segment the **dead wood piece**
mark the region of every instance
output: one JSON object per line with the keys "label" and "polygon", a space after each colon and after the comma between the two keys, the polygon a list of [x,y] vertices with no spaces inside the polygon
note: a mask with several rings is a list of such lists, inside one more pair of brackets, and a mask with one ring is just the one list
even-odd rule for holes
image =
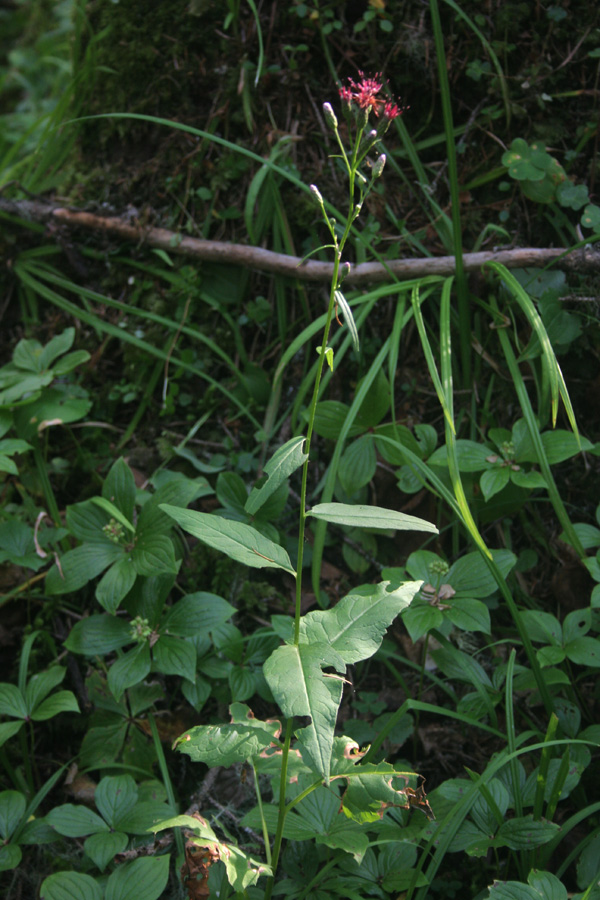
{"label": "dead wood piece", "polygon": [[[70,228],[84,228],[187,257],[256,269],[305,281],[330,282],[334,264],[312,260],[302,262],[299,258],[248,245],[205,240],[179,234],[163,228],[149,227],[118,217],[107,217],[84,211],[55,206],[50,203],[28,200],[13,201],[0,198],[0,211],[28,220],[45,223],[57,223]],[[466,253],[463,258],[465,271],[474,271],[493,261],[510,268],[539,267],[560,259],[560,266],[581,272],[600,270],[600,251],[590,245],[578,250],[567,252],[561,248],[524,248]],[[387,261],[352,264],[343,284],[354,286],[429,275],[446,276],[455,273],[455,260],[453,256],[401,259]]]}

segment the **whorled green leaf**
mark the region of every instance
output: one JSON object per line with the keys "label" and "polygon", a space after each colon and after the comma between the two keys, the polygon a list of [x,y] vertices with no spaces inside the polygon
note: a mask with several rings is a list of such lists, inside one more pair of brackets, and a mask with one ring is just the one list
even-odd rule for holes
{"label": "whorled green leaf", "polygon": [[141,509],[137,524],[137,534],[150,533],[169,533],[173,526],[172,518],[160,508],[163,503],[177,507],[185,507],[198,495],[199,491],[197,480],[186,479],[169,481],[159,487]]}
{"label": "whorled green leaf", "polygon": [[322,503],[312,508],[307,514],[317,519],[344,526],[385,530],[411,530],[438,533],[437,527],[429,522],[397,511],[375,506],[356,505],[339,503]]}
{"label": "whorled green leaf", "polygon": [[253,696],[256,690],[257,681],[255,671],[247,666],[233,666],[228,673],[228,679],[232,698],[236,701],[243,701],[248,699]]}
{"label": "whorled green leaf", "polygon": [[132,638],[130,624],[123,619],[104,614],[96,614],[78,621],[71,631],[64,645],[70,652],[82,654],[88,656],[103,656],[122,647],[131,642]]}
{"label": "whorled green leaf", "polygon": [[89,836],[84,843],[84,851],[90,858],[102,873],[106,867],[116,854],[121,852],[126,848],[129,841],[128,835],[122,832],[115,831],[98,833]]}
{"label": "whorled green leaf", "polygon": [[55,564],[50,570],[46,578],[45,587],[47,593],[53,595],[68,593],[78,590],[98,575],[108,566],[123,556],[123,550],[120,546],[106,542],[93,544],[87,543],[65,553],[60,559],[60,568]]}
{"label": "whorled green leaf", "polygon": [[71,352],[58,361],[52,366],[52,370],[55,376],[61,376],[67,374],[77,367],[90,359],[90,354],[84,350],[80,350]]}
{"label": "whorled green leaf", "polygon": [[16,844],[8,844],[0,846],[0,872],[10,870],[16,868],[22,860],[22,852],[20,847]]}
{"label": "whorled green leaf", "polygon": [[290,573],[295,574],[288,555],[284,549],[266,538],[251,526],[212,515],[163,504],[160,508],[174,519],[182,528],[208,545],[224,553],[232,559],[254,568],[273,567],[281,568]]}
{"label": "whorled green leaf", "polygon": [[66,522],[71,534],[83,542],[94,543],[113,543],[108,535],[104,532],[104,528],[109,524],[110,516],[106,511],[91,500],[87,500],[67,507]]}
{"label": "whorled green leaf", "polygon": [[65,424],[77,421],[85,417],[92,406],[92,401],[81,397],[74,397],[60,390],[53,388],[47,388],[39,398],[23,407],[15,410],[15,421],[19,434],[26,440],[30,440],[38,433],[50,425]]}
{"label": "whorled green leaf", "polygon": [[23,718],[22,720],[9,722],[0,723],[0,747],[2,747],[8,740],[19,732],[23,726],[25,721]]}
{"label": "whorled green leaf", "polygon": [[42,883],[40,891],[40,900],[103,900],[103,893],[99,884],[92,876],[82,873],[65,871],[56,873],[47,877]]}
{"label": "whorled green leaf", "polygon": [[131,563],[137,574],[145,576],[157,575],[168,572],[176,574],[180,567],[176,560],[172,541],[167,535],[146,530],[138,529],[135,545],[130,554]]}
{"label": "whorled green leaf", "polygon": [[166,635],[161,635],[153,647],[153,670],[169,675],[177,675],[192,682],[196,680],[196,650],[193,644],[180,638]]}
{"label": "whorled green leaf", "polygon": [[151,666],[150,650],[147,642],[135,647],[113,663],[108,672],[108,685],[114,697],[119,700],[126,689],[142,681],[149,673]]}
{"label": "whorled green leaf", "polygon": [[33,675],[28,681],[25,693],[25,697],[28,710],[32,712],[50,692],[51,690],[63,681],[66,671],[64,667],[56,665],[45,671]]}
{"label": "whorled green leaf", "polygon": [[26,719],[29,711],[24,698],[17,686],[10,683],[0,683],[0,715],[5,715],[22,719]]}
{"label": "whorled green leaf", "polygon": [[84,806],[71,804],[64,804],[52,809],[46,817],[47,824],[59,834],[67,837],[76,838],[109,831],[109,827],[101,817],[91,810]]}
{"label": "whorled green leaf", "polygon": [[528,883],[539,895],[544,900],[567,900],[568,894],[566,887],[557,876],[549,872],[540,870],[532,869],[528,876]]}
{"label": "whorled green leaf", "polygon": [[[72,327],[68,327],[60,334],[53,337],[47,344],[42,347],[38,345],[33,351],[33,355],[37,361],[39,368],[36,370],[41,371],[49,368],[56,359],[70,350],[73,344],[75,336],[75,329]],[[37,345],[37,341],[30,341],[26,343]]]}
{"label": "whorled green leaf", "polygon": [[80,712],[76,697],[71,691],[65,690],[52,695],[43,700],[31,714],[32,721],[45,721],[62,712]]}
{"label": "whorled green leaf", "polygon": [[174,810],[165,803],[157,800],[146,800],[142,801],[138,801],[131,810],[119,818],[119,828],[128,834],[135,835],[147,835],[150,830],[157,824],[163,821],[166,816],[173,814]]}
{"label": "whorled green leaf", "polygon": [[[459,558],[450,568],[449,573],[442,579],[451,585],[457,593],[464,597],[470,595],[478,598],[485,598],[497,590],[498,585],[480,553],[476,551]],[[506,578],[516,563],[517,559],[515,554],[508,550],[490,550],[494,561],[504,578]]]}
{"label": "whorled green leaf", "polygon": [[26,798],[20,791],[8,790],[0,793],[0,836],[6,841],[11,837],[18,825],[26,809]]}
{"label": "whorled green leaf", "polygon": [[131,775],[118,775],[116,776],[107,776],[101,779],[95,791],[94,801],[99,812],[110,827],[119,830],[121,826],[121,820],[130,812],[137,802],[138,792],[136,784]]}
{"label": "whorled green leaf", "polygon": [[[488,446],[465,439],[457,439],[455,443],[459,471],[464,472],[476,472],[488,469],[490,465],[488,458],[493,453]],[[448,449],[447,445],[443,445],[432,454],[429,460],[429,465],[448,467]]]}
{"label": "whorled green leaf", "polygon": [[536,821],[531,813],[525,816],[510,819],[502,823],[496,834],[494,844],[507,847],[513,850],[526,850],[535,848],[549,842],[561,830],[558,824],[541,819]]}
{"label": "whorled green leaf", "polygon": [[122,457],[115,461],[108,474],[102,487],[102,496],[116,506],[128,522],[132,522],[135,500],[136,488],[133,473]]}
{"label": "whorled green leaf", "polygon": [[106,512],[110,518],[114,519],[120,523],[128,531],[132,533],[136,530],[129,520],[113,502],[102,496],[95,496],[89,501],[94,504]]}
{"label": "whorled green leaf", "polygon": [[128,732],[128,722],[123,720],[115,724],[88,728],[82,743],[80,753],[80,760],[82,767],[91,768],[100,768],[117,759],[122,749],[125,738]]}
{"label": "whorled green leaf", "polygon": [[406,582],[393,590],[388,590],[390,582],[382,582],[376,585],[365,587],[345,596],[336,606],[329,609],[310,612],[300,620],[300,642],[308,644],[323,643],[328,644],[337,652],[346,664],[352,664],[372,656],[379,648],[386,630],[395,618],[409,605],[423,582]]}
{"label": "whorled green leaf", "polygon": [[341,458],[338,472],[338,476],[345,492],[350,496],[369,483],[375,474],[377,461],[373,436],[369,433],[359,437],[347,447]]}
{"label": "whorled green leaf", "polygon": [[157,900],[161,897],[168,881],[170,856],[168,855],[139,858],[129,863],[122,864],[111,873],[106,884],[104,900]]}
{"label": "whorled green leaf", "polygon": [[494,466],[483,473],[480,479],[480,487],[486,501],[490,500],[493,496],[500,492],[509,483],[510,477],[510,473],[508,468],[504,466]]}
{"label": "whorled green leaf", "polygon": [[406,611],[403,615],[403,623],[407,630],[412,641],[416,642],[427,633],[434,628],[438,628],[442,625],[444,617],[443,612],[438,608],[428,603],[418,599]]}
{"label": "whorled green leaf", "polygon": [[96,588],[95,596],[99,604],[111,615],[115,614],[121,602],[131,590],[136,579],[136,571],[130,559],[123,557],[112,564],[102,577]]}
{"label": "whorled green leaf", "polygon": [[210,682],[201,676],[197,674],[195,682],[184,681],[181,688],[184,697],[198,713],[201,709],[211,695],[212,691],[212,687]]}
{"label": "whorled green leaf", "polygon": [[578,665],[593,667],[600,667],[600,640],[590,637],[580,637],[567,644],[564,649],[567,656],[571,661]]}
{"label": "whorled green leaf", "polygon": [[297,732],[310,757],[315,770],[328,782],[335,723],[342,694],[342,678],[338,675],[323,672],[323,667],[332,667],[339,673],[345,673],[345,663],[343,658],[335,649],[325,642],[281,646],[274,651],[264,664],[263,672],[274,697],[285,716],[311,716],[311,724]]}
{"label": "whorled green leaf", "polygon": [[516,485],[524,488],[528,490],[541,489],[547,488],[546,480],[540,472],[531,470],[527,471],[520,469],[516,471],[511,471],[510,476],[511,481]]}
{"label": "whorled green leaf", "polygon": [[563,640],[562,627],[557,618],[550,613],[540,610],[523,610],[521,613],[523,624],[533,642],[540,642],[557,645],[561,645]]}
{"label": "whorled green leaf", "polygon": [[[349,409],[347,405],[339,401],[328,400],[317,403],[314,425],[314,429],[315,433],[322,437],[335,440],[339,435],[344,425]],[[355,423],[351,427],[348,434],[349,438],[355,436],[361,433],[365,429]]]}
{"label": "whorled green leaf", "polygon": [[452,598],[448,603],[449,609],[445,611],[445,614],[455,627],[465,631],[479,631],[489,635],[491,631],[491,623],[489,610],[487,606],[479,600],[471,598]]}
{"label": "whorled green leaf", "polygon": [[236,611],[234,607],[221,597],[212,593],[203,591],[187,595],[173,605],[167,614],[161,626],[161,631],[166,634],[171,634],[184,637],[190,637],[195,635],[209,632],[228,621]]}
{"label": "whorled green leaf", "polygon": [[245,510],[250,515],[254,515],[281,484],[283,484],[292,473],[302,466],[307,457],[303,450],[305,439],[304,435],[291,439],[278,448],[264,467],[264,473],[268,476],[268,480],[259,488],[253,488],[245,503]]}

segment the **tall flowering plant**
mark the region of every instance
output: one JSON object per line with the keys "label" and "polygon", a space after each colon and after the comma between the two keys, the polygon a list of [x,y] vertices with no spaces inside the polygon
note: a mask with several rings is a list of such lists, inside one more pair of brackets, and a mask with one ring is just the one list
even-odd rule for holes
{"label": "tall flowering plant", "polygon": [[[367,77],[362,74],[359,82],[351,80],[339,90],[343,114],[348,124],[349,146],[345,146],[332,105],[324,104],[324,115],[335,137],[349,180],[349,204],[344,223],[329,218],[317,186],[310,186],[331,237],[334,260],[329,302],[305,436],[296,436],[277,449],[264,468],[267,481],[251,491],[244,509],[251,517],[295,471],[301,469],[297,562],[293,566],[286,551],[250,525],[199,512],[166,505],[160,507],[189,533],[247,566],[280,568],[295,577],[295,614],[285,625],[279,616],[272,626],[283,641],[263,664],[263,674],[284,719],[259,722],[244,704],[232,703],[230,724],[196,726],[177,739],[177,749],[212,767],[247,762],[252,766],[257,793],[256,823],[262,825],[266,858],[264,864],[219,841],[202,817],[180,816],[156,826],[156,830],[179,825],[192,831],[194,844],[211,849],[225,864],[230,884],[240,893],[267,874],[264,900],[271,900],[284,837],[294,834],[300,823],[304,800],[311,809],[319,807],[327,820],[327,829],[313,826],[316,843],[347,851],[361,860],[369,846],[365,825],[380,818],[388,807],[416,808],[431,814],[417,774],[396,771],[391,764],[370,762],[351,739],[334,734],[348,666],[375,654],[389,625],[412,601],[422,582],[406,582],[392,587],[388,581],[360,589],[341,599],[335,607],[301,615],[303,557],[307,518],[349,527],[438,532],[432,523],[385,508],[326,502],[307,509],[307,476],[318,395],[325,360],[333,370],[333,351],[327,343],[337,306],[358,340],[351,310],[340,289],[348,264],[342,262],[345,244],[366,196],[384,170],[385,154],[377,155],[377,144],[392,120],[402,113],[397,104],[382,96],[383,82],[379,76]],[[276,807],[262,804],[258,774],[271,775]],[[332,803],[332,792],[340,798]]]}

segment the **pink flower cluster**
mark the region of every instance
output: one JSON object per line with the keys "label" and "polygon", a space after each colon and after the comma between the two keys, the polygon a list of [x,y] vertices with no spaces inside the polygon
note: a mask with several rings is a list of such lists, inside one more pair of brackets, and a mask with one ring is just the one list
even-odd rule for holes
{"label": "pink flower cluster", "polygon": [[373,110],[376,116],[382,116],[390,121],[402,114],[405,110],[394,103],[379,96],[383,86],[380,73],[376,73],[374,77],[368,77],[359,71],[361,81],[357,82],[348,77],[349,86],[340,87],[339,94],[344,102],[350,105],[354,102],[359,108],[369,112]]}

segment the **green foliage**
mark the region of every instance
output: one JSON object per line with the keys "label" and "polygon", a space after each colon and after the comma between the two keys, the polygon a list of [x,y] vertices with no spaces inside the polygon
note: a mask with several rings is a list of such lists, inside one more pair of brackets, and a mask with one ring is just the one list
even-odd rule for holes
{"label": "green foliage", "polygon": [[[8,648],[0,693],[0,870],[16,881],[33,869],[45,900],[147,900],[182,893],[178,879],[210,896],[324,898],[469,896],[537,900],[595,897],[598,877],[596,676],[600,660],[600,506],[592,524],[598,446],[579,433],[574,409],[590,437],[597,422],[581,385],[594,383],[598,323],[572,299],[590,289],[585,277],[559,270],[509,270],[493,260],[469,286],[461,265],[463,241],[476,251],[515,237],[492,220],[498,197],[484,192],[505,170],[488,168],[487,135],[508,145],[511,115],[520,130],[501,162],[527,203],[511,198],[510,216],[527,211],[536,245],[549,233],[566,248],[576,239],[574,211],[582,227],[600,232],[600,212],[592,202],[594,121],[566,134],[557,102],[549,124],[539,115],[554,98],[537,90],[542,76],[515,63],[519,28],[547,59],[563,41],[571,54],[572,21],[556,6],[532,27],[527,4],[507,3],[489,40],[487,20],[448,0],[417,28],[399,28],[400,5],[283,4],[268,15],[257,4],[185,2],[132,19],[133,6],[101,0],[89,11],[98,36],[87,35],[82,6],[37,12],[61,24],[53,46],[66,81],[48,79],[48,62],[20,46],[0,74],[0,90],[21,83],[23,102],[0,140],[4,180],[18,175],[34,190],[53,184],[61,167],[86,198],[97,188],[64,165],[80,127],[86,128],[76,166],[122,152],[129,161],[102,197],[151,198],[154,217],[185,235],[243,240],[295,256],[334,257],[328,304],[323,313],[299,282],[212,263],[179,265],[176,246],[150,257],[43,235],[4,214],[8,267],[27,331],[0,372],[0,563],[12,582],[0,605],[21,597],[16,622],[1,634]],[[281,127],[272,93],[292,84],[308,91],[324,57],[335,77],[338,42],[351,33],[353,59],[373,51],[405,56],[414,141],[380,76],[347,82],[339,108],[324,104],[320,129],[306,130],[303,144]],[[457,279],[428,275],[372,288],[349,286],[347,261],[406,257],[453,252]],[[428,83],[420,46],[436,46],[441,103],[422,104],[413,83]],[[580,113],[596,77],[592,31],[581,36]],[[68,757],[93,786],[93,799],[59,790]],[[302,43],[284,44],[285,66],[272,62],[280,22],[302,27]],[[302,183],[296,155],[309,145],[316,161],[320,188]],[[543,83],[549,91],[579,63],[566,52]],[[65,123],[91,95],[99,118],[77,127]],[[83,83],[69,77],[64,58],[70,32]],[[452,123],[456,95],[473,102],[472,119]],[[237,774],[235,801],[222,803],[219,780]],[[256,123],[266,96],[272,127],[265,138]],[[194,57],[204,33],[215,36],[208,53]],[[334,144],[330,167],[319,155],[327,138]],[[186,124],[200,112],[207,112],[205,131]],[[48,343],[40,311],[53,309]],[[449,167],[439,169],[439,147],[445,140]],[[350,199],[343,213],[323,196]],[[170,110],[158,109],[163,82]],[[91,91],[96,44],[102,53]],[[43,529],[46,506],[55,527]]]}
{"label": "green foliage", "polygon": [[569,178],[563,166],[537,142],[528,145],[522,138],[515,138],[508,149],[502,156],[502,164],[507,167],[508,174],[518,182],[525,196],[536,203],[548,204],[556,202],[563,208],[578,211],[586,207],[579,221],[582,226],[596,230],[600,216],[600,207],[589,203],[589,195],[587,185],[577,184]]}

